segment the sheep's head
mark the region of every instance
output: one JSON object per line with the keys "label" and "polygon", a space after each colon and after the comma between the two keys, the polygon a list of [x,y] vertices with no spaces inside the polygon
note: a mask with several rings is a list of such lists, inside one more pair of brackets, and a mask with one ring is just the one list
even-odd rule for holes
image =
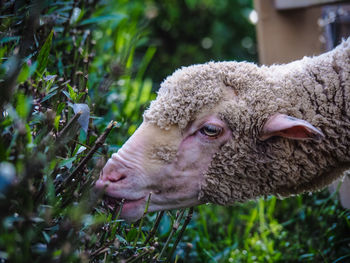
{"label": "sheep's head", "polygon": [[[151,194],[148,211],[154,211],[194,206],[208,201],[224,204],[245,200],[263,194],[270,193],[272,189],[258,189],[262,184],[251,185],[256,179],[252,175],[259,172],[257,162],[264,162],[264,155],[261,151],[268,151],[261,140],[276,135],[293,137],[296,133],[287,128],[297,129],[301,137],[318,136],[320,133],[307,123],[297,119],[289,119],[284,115],[278,114],[268,118],[273,109],[266,112],[260,112],[259,117],[248,104],[259,104],[259,101],[252,102],[250,91],[244,87],[260,84],[263,89],[269,82],[261,81],[263,72],[255,73],[260,69],[252,63],[230,63],[210,63],[181,69],[166,79],[158,93],[157,99],[151,103],[150,108],[144,113],[144,122],[118,152],[113,154],[104,168],[96,184],[98,188],[104,189],[109,198],[111,205],[116,205],[121,199],[125,200],[121,216],[129,220],[134,220],[142,216],[149,194]],[[254,155],[262,160],[249,158]],[[270,124],[264,126],[267,119]],[[227,182],[234,185],[228,187]],[[287,134],[290,130],[294,134]]]}

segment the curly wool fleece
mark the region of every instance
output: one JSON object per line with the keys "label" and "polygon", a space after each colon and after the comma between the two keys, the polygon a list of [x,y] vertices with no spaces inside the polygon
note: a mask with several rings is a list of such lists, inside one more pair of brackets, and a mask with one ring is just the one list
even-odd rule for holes
{"label": "curly wool fleece", "polygon": [[[145,120],[165,129],[175,123],[183,130],[205,106],[206,109],[223,103],[219,115],[229,126],[232,131],[232,140],[226,143],[214,157],[204,177],[199,196],[199,200],[225,205],[272,194],[280,196],[285,196],[320,189],[341,175],[344,170],[350,168],[350,103],[350,38],[331,51],[316,57],[307,57],[289,64],[258,67],[254,64],[245,62],[211,62],[206,64],[187,67],[178,70],[163,82],[157,96],[143,116]],[[286,114],[309,122],[325,134],[325,138],[320,142],[295,140],[278,137],[273,137],[265,141],[259,140],[260,132],[267,119],[276,113]],[[225,91],[229,87],[235,95],[230,101],[224,98]]]}

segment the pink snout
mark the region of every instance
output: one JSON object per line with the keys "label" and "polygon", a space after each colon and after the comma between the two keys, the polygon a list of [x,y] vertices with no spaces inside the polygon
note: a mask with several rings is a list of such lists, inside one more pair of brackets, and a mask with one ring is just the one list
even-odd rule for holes
{"label": "pink snout", "polygon": [[117,189],[123,186],[125,186],[127,180],[126,179],[130,177],[130,172],[131,172],[130,168],[123,164],[123,162],[112,157],[108,161],[104,167],[100,174],[100,177],[96,184],[97,189],[101,190],[106,191],[106,193],[116,198],[119,198],[116,193],[118,193],[114,190]]}
{"label": "pink snout", "polygon": [[116,183],[126,178],[126,174],[125,171],[126,167],[120,162],[119,162],[112,158],[110,158],[107,163],[103,169],[101,173],[100,179],[107,182]]}
{"label": "pink snout", "polygon": [[103,169],[100,174],[100,178],[97,180],[95,185],[97,190],[102,191],[106,195],[105,202],[112,210],[119,206],[121,201],[124,200],[123,207],[121,213],[121,217],[129,221],[134,221],[142,216],[144,210],[145,202],[145,198],[146,194],[141,190],[139,188],[134,182],[135,176],[135,169],[132,169],[124,164],[124,162],[114,155],[108,160],[108,161]]}

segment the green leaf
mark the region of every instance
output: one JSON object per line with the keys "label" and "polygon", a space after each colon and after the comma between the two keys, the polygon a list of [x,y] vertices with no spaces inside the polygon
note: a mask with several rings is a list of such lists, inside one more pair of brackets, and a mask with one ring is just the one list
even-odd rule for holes
{"label": "green leaf", "polygon": [[85,146],[80,146],[76,153],[76,155],[78,155],[87,149],[86,148]]}
{"label": "green leaf", "polygon": [[72,99],[70,95],[67,91],[63,90],[62,89],[62,93],[70,100],[72,100]]}
{"label": "green leaf", "polygon": [[51,31],[45,42],[42,47],[37,58],[38,64],[37,68],[37,72],[39,75],[43,75],[42,74],[46,68],[48,62],[49,54],[51,48],[53,33],[53,31]]}
{"label": "green leaf", "polygon": [[0,44],[3,44],[14,41],[17,42],[21,39],[20,38],[19,36],[12,36],[10,37],[4,37],[1,39],[0,40]]}
{"label": "green leaf", "polygon": [[143,85],[142,90],[140,95],[139,102],[140,104],[144,104],[148,102],[150,99],[150,98],[152,91],[152,80],[150,79],[145,79]]}
{"label": "green leaf", "polygon": [[59,103],[57,107],[56,114],[61,114],[66,105],[64,102],[60,102],[62,103]]}
{"label": "green leaf", "polygon": [[68,168],[69,170],[72,166],[72,163],[75,161],[76,157],[75,155],[74,157],[73,157],[66,159],[62,160],[59,165],[58,167],[62,167],[64,166]]}
{"label": "green leaf", "polygon": [[116,237],[119,241],[125,245],[129,244],[128,243],[127,240],[126,240],[121,236],[117,234]]}
{"label": "green leaf", "polygon": [[41,101],[41,103],[42,103],[47,100],[48,100],[52,97],[57,94],[57,90],[54,91],[46,95]]}
{"label": "green leaf", "polygon": [[138,231],[136,227],[135,228],[131,228],[127,235],[127,239],[129,243],[133,240],[134,240],[136,236]]}
{"label": "green leaf", "polygon": [[30,220],[35,223],[41,223],[46,221],[44,219],[40,217],[34,217],[36,216],[32,217],[31,216]]}
{"label": "green leaf", "polygon": [[[48,175],[47,177],[46,175],[45,185],[46,195],[48,203],[50,206],[54,206],[59,201],[56,197],[55,187],[54,184],[52,176]],[[52,160],[49,165],[50,167],[54,167],[57,163],[57,160]]]}
{"label": "green leaf", "polygon": [[29,113],[31,106],[31,100],[27,98],[24,94],[20,93],[19,95],[18,93],[16,109],[18,116],[22,118],[22,119],[26,119]]}
{"label": "green leaf", "polygon": [[47,244],[48,243],[49,243],[51,239],[51,237],[49,236],[50,235],[45,232],[43,230],[42,233]]}
{"label": "green leaf", "polygon": [[77,97],[77,95],[75,91],[73,89],[68,83],[67,85],[68,89],[70,98],[71,98],[73,102],[75,102]]}
{"label": "green leaf", "polygon": [[27,147],[33,147],[33,143],[32,145],[33,140],[30,127],[28,124],[25,124],[26,133],[27,141]]}
{"label": "green leaf", "polygon": [[105,22],[111,20],[118,23],[123,20],[126,16],[122,14],[113,14],[111,15],[105,15],[91,18],[84,20],[80,23],[80,25],[84,25],[96,23],[100,23]]}
{"label": "green leaf", "polygon": [[62,116],[58,115],[55,117],[54,123],[54,127],[57,132],[59,129],[59,124],[61,117]]}
{"label": "green leaf", "polygon": [[[64,67],[62,62],[62,58],[60,57],[58,57],[58,64],[57,64],[59,75],[63,75],[64,73]],[[62,55],[62,53],[59,54]]]}
{"label": "green leaf", "polygon": [[30,72],[29,67],[27,63],[24,63],[22,67],[21,71],[17,79],[17,83],[22,83],[26,81],[28,79],[29,75]]}
{"label": "green leaf", "polygon": [[62,254],[62,250],[60,249],[56,250],[55,250],[53,254],[53,258],[54,256],[55,258],[60,256]]}
{"label": "green leaf", "polygon": [[32,62],[32,64],[29,68],[29,77],[31,77],[36,70],[37,69],[38,63],[36,60],[33,64]]}
{"label": "green leaf", "polygon": [[42,254],[46,253],[47,249],[47,244],[39,243],[35,244],[31,247],[31,248],[33,252],[37,253]]}
{"label": "green leaf", "polygon": [[26,80],[32,76],[35,71],[37,67],[37,61],[36,61],[31,65],[30,66],[25,62],[23,65],[20,73],[17,79],[17,83],[22,83],[26,81]]}
{"label": "green leaf", "polygon": [[143,58],[140,65],[139,64],[139,69],[136,78],[140,80],[143,78],[144,74],[147,69],[149,64],[151,61],[153,57],[156,52],[156,48],[154,47],[149,47],[146,52],[146,53]]}
{"label": "green leaf", "polygon": [[7,51],[7,46],[3,46],[5,47],[1,47],[0,50],[0,58],[2,58],[3,59]]}

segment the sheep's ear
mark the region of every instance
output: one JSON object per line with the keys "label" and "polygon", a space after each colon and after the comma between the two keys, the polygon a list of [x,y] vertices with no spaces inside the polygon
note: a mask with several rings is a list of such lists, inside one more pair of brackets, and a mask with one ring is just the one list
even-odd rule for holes
{"label": "sheep's ear", "polygon": [[270,117],[266,122],[262,130],[260,137],[261,140],[265,140],[271,137],[276,136],[293,139],[300,140],[320,140],[324,135],[322,132],[313,126],[308,122],[304,120],[295,118],[287,115],[278,113]]}

